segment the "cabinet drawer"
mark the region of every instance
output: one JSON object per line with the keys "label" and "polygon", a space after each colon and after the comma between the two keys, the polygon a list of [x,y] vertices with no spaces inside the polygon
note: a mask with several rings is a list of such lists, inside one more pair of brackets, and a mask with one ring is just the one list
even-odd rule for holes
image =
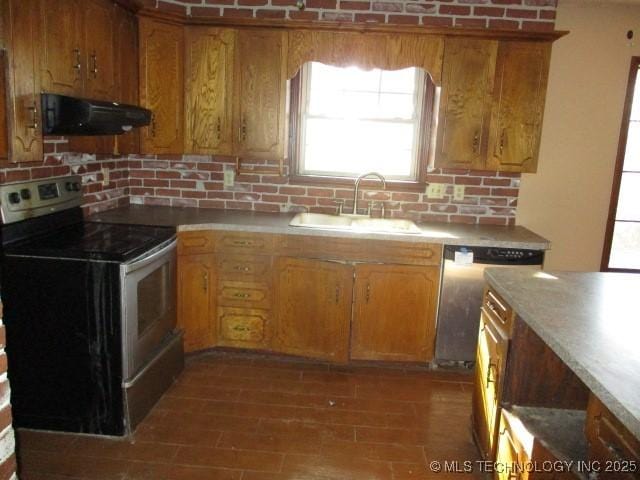
{"label": "cabinet drawer", "polygon": [[220,276],[226,278],[250,279],[251,278],[268,278],[271,266],[271,257],[267,256],[237,255],[224,255],[219,258],[217,267]]}
{"label": "cabinet drawer", "polygon": [[177,249],[178,255],[185,255],[209,253],[213,253],[215,244],[215,233],[212,231],[187,231],[178,233],[178,244]]}
{"label": "cabinet drawer", "polygon": [[217,232],[216,239],[216,251],[223,252],[230,252],[242,254],[267,254],[272,252],[274,247],[274,236],[266,234],[240,233],[229,232]]}
{"label": "cabinet drawer", "polygon": [[264,283],[250,282],[245,282],[222,279],[218,285],[218,301],[220,305],[255,307],[268,308],[270,305],[270,292],[269,285]]}
{"label": "cabinet drawer", "polygon": [[269,313],[264,310],[227,307],[218,307],[218,343],[223,346],[253,347],[258,348],[266,346],[268,342],[268,337],[267,333],[269,318]]}
{"label": "cabinet drawer", "polygon": [[389,263],[415,265],[437,265],[441,264],[442,247],[439,245],[416,242],[388,241],[384,240],[365,240],[357,238],[339,238],[293,235],[285,235],[280,238],[278,246],[281,254],[300,257],[355,262]]}
{"label": "cabinet drawer", "polygon": [[493,323],[502,329],[510,339],[512,332],[514,312],[507,302],[491,288],[486,288],[483,299],[482,308],[485,314],[495,322]]}
{"label": "cabinet drawer", "polygon": [[640,479],[640,471],[636,471],[640,468],[640,440],[636,439],[629,431],[602,403],[595,395],[591,394],[588,405],[587,412],[586,432],[589,449],[589,459],[603,462],[620,462],[623,467],[627,464],[632,470],[625,472],[618,471],[612,472],[601,472],[598,479]]}

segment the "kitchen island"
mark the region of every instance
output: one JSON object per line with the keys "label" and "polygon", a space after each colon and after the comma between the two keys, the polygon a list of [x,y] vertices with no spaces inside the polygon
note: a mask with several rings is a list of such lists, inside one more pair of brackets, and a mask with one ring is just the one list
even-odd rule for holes
{"label": "kitchen island", "polygon": [[[640,450],[640,351],[638,344],[640,329],[637,295],[640,290],[640,277],[632,274],[604,273],[550,273],[503,269],[486,269],[487,288],[483,304],[474,406],[474,421],[476,438],[485,456],[502,462],[506,458],[526,458],[533,462],[531,447],[524,453],[522,437],[513,427],[514,423],[520,426],[520,431],[527,431],[533,442],[539,441],[546,450],[546,455],[565,461],[586,462],[577,473],[600,472],[599,478],[638,478]],[[560,425],[571,430],[572,445],[557,445],[560,434],[548,434]],[[573,458],[563,457],[558,451],[574,452]],[[531,419],[533,411],[536,416],[535,427]]]}

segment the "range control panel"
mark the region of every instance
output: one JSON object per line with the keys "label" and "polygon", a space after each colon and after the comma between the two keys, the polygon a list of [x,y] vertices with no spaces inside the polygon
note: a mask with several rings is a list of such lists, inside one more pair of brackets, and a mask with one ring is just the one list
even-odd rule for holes
{"label": "range control panel", "polygon": [[67,176],[50,179],[0,185],[0,207],[3,223],[7,224],[63,210],[82,205],[82,186],[80,176]]}

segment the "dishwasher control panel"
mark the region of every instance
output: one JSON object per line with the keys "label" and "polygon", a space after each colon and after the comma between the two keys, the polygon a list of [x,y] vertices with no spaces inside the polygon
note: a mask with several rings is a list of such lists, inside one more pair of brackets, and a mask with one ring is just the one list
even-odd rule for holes
{"label": "dishwasher control panel", "polygon": [[444,260],[455,260],[455,256],[456,252],[463,252],[468,255],[472,254],[472,260],[468,263],[495,265],[542,265],[544,258],[544,251],[540,250],[494,247],[462,246],[447,245],[444,250]]}

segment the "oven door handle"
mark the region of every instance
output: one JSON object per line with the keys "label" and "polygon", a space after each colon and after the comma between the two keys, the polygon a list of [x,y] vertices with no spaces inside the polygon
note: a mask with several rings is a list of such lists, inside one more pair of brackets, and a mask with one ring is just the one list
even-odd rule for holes
{"label": "oven door handle", "polygon": [[151,255],[147,256],[128,264],[123,264],[121,267],[124,274],[129,274],[143,268],[157,260],[168,253],[172,250],[176,249],[177,244],[177,240],[174,240],[166,246],[152,253]]}

